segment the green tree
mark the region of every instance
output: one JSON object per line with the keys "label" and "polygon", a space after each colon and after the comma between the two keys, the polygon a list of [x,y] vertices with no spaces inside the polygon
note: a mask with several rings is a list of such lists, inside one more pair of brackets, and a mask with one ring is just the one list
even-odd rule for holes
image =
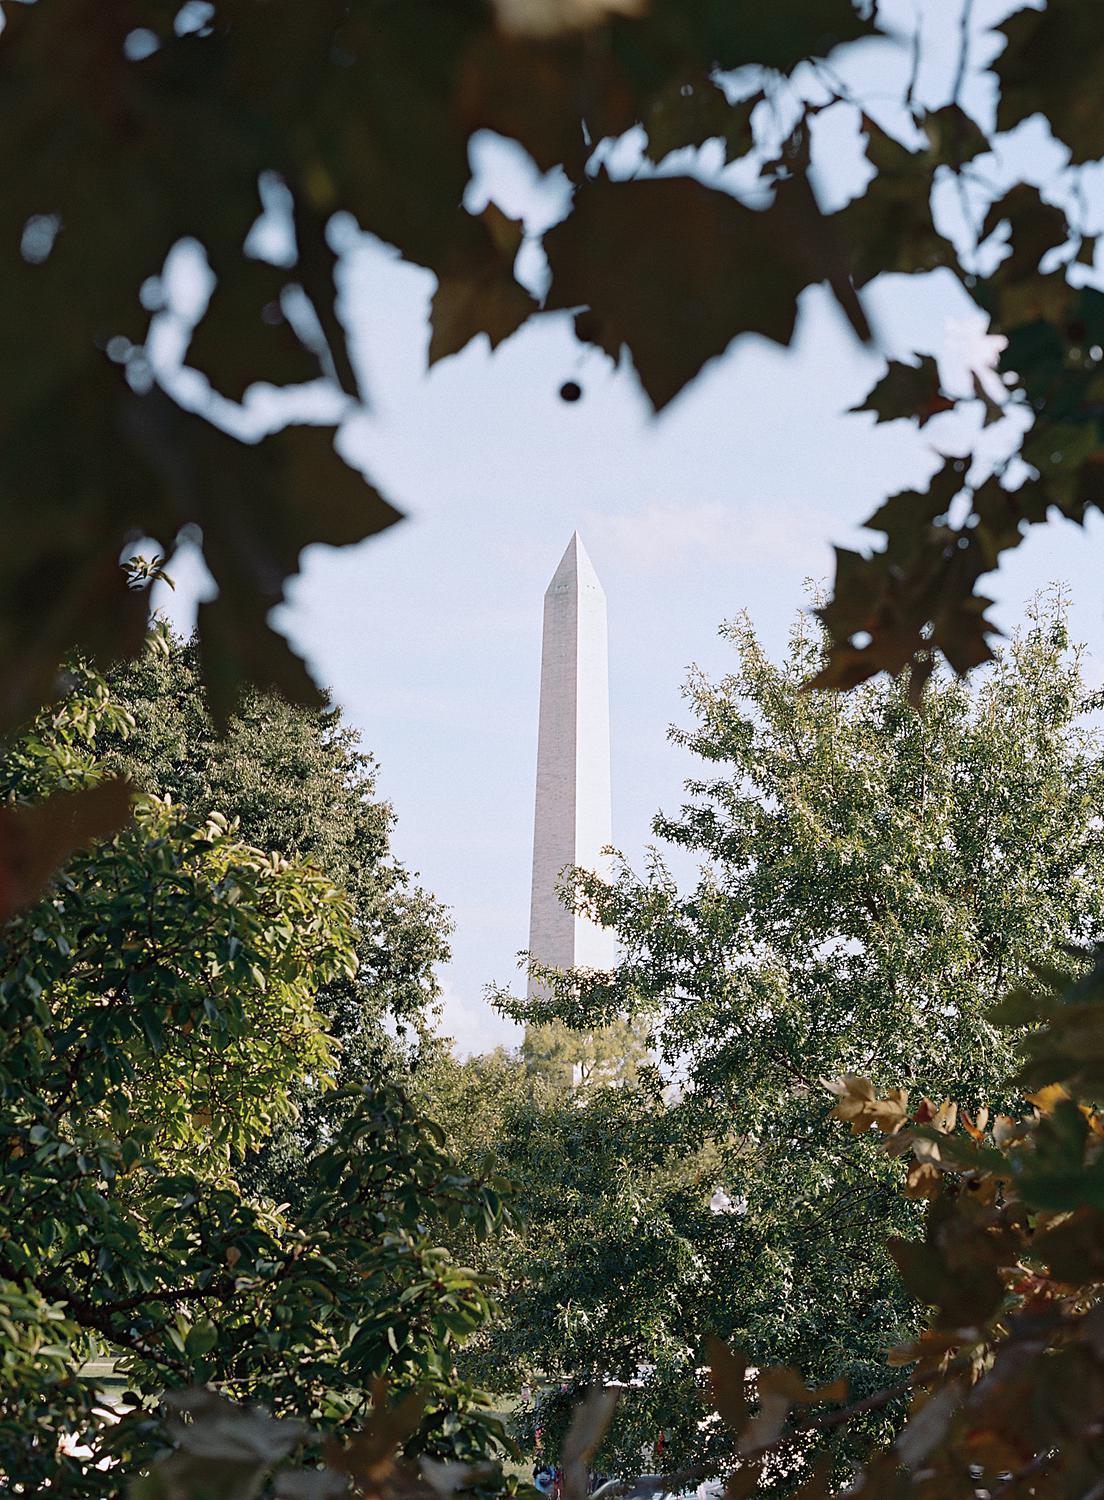
{"label": "green tree", "polygon": [[618,1419],[595,1461],[615,1472],[629,1475],[655,1465],[658,1432],[678,1451],[691,1447],[696,1425],[706,1414],[702,1392],[686,1379],[687,1363],[712,1295],[709,1248],[721,1224],[710,1208],[721,1164],[713,1142],[689,1149],[685,1124],[659,1092],[653,1069],[629,1081],[572,1086],[541,1064],[534,1068],[525,1048],[458,1061],[443,1049],[419,1063],[415,1078],[424,1107],[442,1124],[449,1148],[469,1171],[480,1172],[489,1156],[514,1185],[515,1222],[479,1247],[459,1247],[502,1285],[494,1316],[466,1346],[461,1365],[479,1383],[516,1391],[526,1384],[538,1392],[536,1401],[519,1412],[514,1431],[530,1454],[558,1460],[571,1414],[582,1390],[597,1380],[624,1384]]}
{"label": "green tree", "polygon": [[[247,690],[222,735],[211,719],[202,684],[196,639],[185,643],[162,630],[163,647],[108,675],[112,699],[125,708],[134,727],[124,735],[101,734],[100,747],[106,763],[142,789],[181,805],[192,820],[204,820],[213,809],[237,821],[242,837],[261,848],[314,864],[341,890],[349,906],[357,964],[354,972],[332,974],[319,986],[317,1003],[334,1042],[332,1071],[339,1087],[398,1078],[406,1072],[409,1051],[430,1024],[439,993],[433,966],[448,957],[449,919],[439,902],[417,886],[390,850],[394,811],[375,794],[376,764],[332,704],[320,710],[290,704],[278,694]],[[297,1112],[250,1155],[245,1180],[278,1201],[293,1200],[306,1188],[307,1162],[332,1127],[332,1106],[320,1113],[319,1090],[307,1069],[295,1092]]]}
{"label": "green tree", "polygon": [[686,1330],[697,1359],[706,1331],[736,1338],[754,1364],[791,1363],[816,1382],[847,1373],[858,1395],[885,1383],[884,1350],[913,1329],[917,1316],[882,1246],[887,1232],[915,1227],[916,1209],[898,1197],[895,1165],[861,1140],[845,1143],[825,1128],[824,1078],[857,1073],[933,1096],[1000,1105],[1015,1060],[1015,1039],[994,1029],[986,1014],[995,999],[1069,944],[1093,938],[1104,914],[1104,762],[1088,713],[1092,707],[1058,607],[1046,607],[971,692],[955,680],[934,679],[922,715],[909,705],[907,684],[867,685],[844,697],[803,690],[825,649],[819,633],[802,623],[782,667],[768,661],[746,620],[725,628],[737,654],[737,670],[716,685],[695,674],[687,690],[698,722],[676,736],[705,763],[679,816],[659,816],[655,832],[704,861],[696,887],[681,892],[656,851],[643,878],[624,866],[611,885],[583,876],[584,902],[617,936],[624,956],[610,983],[582,972],[561,977],[549,997],[507,1006],[516,1015],[593,1027],[612,1014],[638,1018],[665,1076],[680,1086],[680,1114],[727,1142],[722,1180],[734,1210],[718,1217],[703,1322]]}
{"label": "green tree", "polygon": [[583,1032],[569,1028],[556,1020],[528,1028],[520,1052],[528,1071],[542,1075],[560,1093],[568,1095],[573,1091],[618,1084],[631,1085],[636,1082],[640,1068],[646,1064],[647,1054],[637,1031],[623,1019],[617,1018],[604,1026]]}
{"label": "green tree", "polygon": [[[356,939],[350,903],[315,865],[247,844],[234,822],[212,810],[196,823],[182,807],[152,793],[137,794],[132,827],[73,859],[39,902],[5,928],[0,965],[0,1138],[4,1145],[0,1173],[0,1472],[12,1485],[98,1500],[114,1494],[164,1440],[158,1408],[164,1388],[205,1382],[235,1399],[260,1401],[278,1416],[310,1419],[316,1431],[354,1429],[372,1404],[372,1381],[385,1375],[396,1393],[420,1387],[429,1399],[407,1442],[415,1450],[464,1459],[494,1449],[494,1427],[455,1376],[455,1349],[488,1315],[487,1287],[477,1274],[456,1265],[442,1245],[449,1223],[467,1222],[485,1234],[501,1216],[500,1192],[456,1168],[435,1131],[394,1086],[338,1090],[337,1047],[318,1004],[324,986],[355,973]],[[77,668],[69,695],[0,754],[0,792],[15,805],[102,782],[106,768],[97,742],[132,730],[132,716],[103,681]],[[306,1187],[290,1210],[255,1201],[238,1184],[232,1166],[294,1113],[296,1092],[308,1076],[336,1102]],[[96,1386],[79,1372],[95,1352],[111,1356],[133,1390],[130,1417],[105,1427]],[[65,1439],[81,1439],[94,1450],[88,1462],[61,1450]],[[109,1474],[92,1466],[102,1453],[121,1461]]]}

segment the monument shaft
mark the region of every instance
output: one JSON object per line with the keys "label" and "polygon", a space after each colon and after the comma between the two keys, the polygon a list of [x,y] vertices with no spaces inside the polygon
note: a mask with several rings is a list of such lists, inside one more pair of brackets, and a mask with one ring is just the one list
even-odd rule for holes
{"label": "monument shaft", "polygon": [[561,968],[577,966],[608,968],[614,964],[613,934],[571,913],[556,892],[564,868],[573,864],[605,874],[607,863],[600,851],[612,841],[606,599],[591,562],[575,532],[546,592],[544,605],[529,951],[538,961]]}

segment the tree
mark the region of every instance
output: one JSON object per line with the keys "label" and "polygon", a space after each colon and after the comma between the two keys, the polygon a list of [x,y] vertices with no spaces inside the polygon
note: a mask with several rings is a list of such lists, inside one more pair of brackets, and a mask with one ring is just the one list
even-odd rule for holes
{"label": "tree", "polygon": [[690,1151],[679,1114],[665,1103],[652,1071],[616,1083],[594,1079],[573,1087],[559,1074],[531,1061],[527,1045],[516,1055],[504,1051],[459,1062],[445,1050],[420,1060],[415,1076],[422,1106],[442,1124],[449,1148],[469,1172],[480,1172],[488,1156],[514,1185],[514,1224],[478,1247],[454,1243],[455,1253],[480,1265],[502,1288],[494,1316],[465,1347],[461,1366],[478,1383],[516,1391],[528,1383],[542,1392],[533,1405],[519,1412],[515,1432],[533,1456],[561,1460],[565,1433],[580,1395],[596,1381],[623,1385],[617,1423],[594,1458],[598,1467],[629,1475],[654,1464],[659,1431],[678,1449],[691,1446],[696,1424],[708,1414],[700,1393],[686,1378],[686,1362],[713,1295],[707,1261],[719,1221],[708,1205],[717,1185],[718,1157],[712,1142]]}
{"label": "tree", "polygon": [[990,1012],[996,1026],[1033,1026],[1024,1043],[1026,1061],[1010,1086],[1026,1092],[1013,1113],[967,1112],[946,1098],[937,1106],[923,1097],[913,1111],[903,1089],[881,1094],[867,1079],[852,1074],[830,1082],[836,1114],[858,1136],[875,1129],[887,1154],[909,1161],[906,1192],[929,1201],[923,1238],[891,1240],[889,1247],[907,1285],[929,1309],[929,1321],[917,1339],[891,1352],[893,1364],[911,1368],[862,1402],[840,1405],[842,1390],[808,1392],[792,1369],[759,1370],[750,1382],[743,1357],[716,1346],[712,1354],[714,1384],[739,1456],[734,1481],[750,1493],[772,1469],[796,1475],[803,1497],[830,1494],[831,1464],[808,1465],[810,1438],[845,1431],[870,1408],[908,1403],[908,1421],[892,1445],[875,1454],[852,1477],[851,1492],[861,1496],[918,1495],[944,1500],[1018,1491],[1049,1500],[1093,1493],[1104,1471],[1099,1420],[1102,1367],[1099,1338],[1104,1237],[1100,1187],[1102,1057],[1101,962],[1099,949],[1082,954],[1065,970],[1040,971],[1031,984],[1006,995]]}
{"label": "tree", "polygon": [[552,1088],[565,1097],[575,1090],[607,1086],[614,1083],[632,1086],[637,1080],[639,1070],[646,1062],[646,1052],[636,1031],[622,1019],[617,1018],[602,1027],[583,1032],[575,1031],[556,1021],[527,1029],[521,1051],[522,1058],[528,1070],[544,1077]]}
{"label": "tree", "polygon": [[[306,672],[266,621],[307,541],[350,542],[392,523],[395,511],[336,461],[325,430],[292,427],[250,448],[176,407],[155,382],[143,344],[165,254],[182,234],[197,234],[219,279],[213,306],[189,353],[222,390],[323,372],[335,402],[361,396],[334,298],[333,212],[341,207],[438,278],[431,353],[442,358],[481,332],[497,343],[535,311],[511,273],[520,231],[492,209],[478,218],[462,209],[471,130],[488,127],[521,142],[543,170],[562,163],[575,190],[571,215],[545,237],[551,282],[543,311],[573,310],[579,335],[618,358],[626,347],[649,398],[664,405],[734,338],[751,331],[788,342],[803,288],[826,281],[862,337],[861,289],[880,273],[949,268],[1008,339],[998,384],[982,372],[980,408],[987,419],[1006,409],[1027,433],[1007,467],[948,465],[925,493],[896,495],[871,518],[887,545],[874,555],[840,554],[834,599],[823,609],[832,644],[819,681],[835,689],[906,668],[917,696],[936,652],[966,673],[992,651],[978,580],[1052,508],[1077,521],[1100,502],[1100,291],[1077,285],[1093,249],[1080,216],[1089,166],[1104,147],[1096,100],[1104,17],[1088,0],[1058,0],[1019,12],[996,29],[996,132],[969,117],[964,82],[990,49],[964,16],[946,104],[919,102],[933,13],[918,12],[900,136],[867,117],[832,65],[836,48],[879,32],[878,8],[862,16],[845,0],[802,0],[766,7],[513,0],[298,6],[229,0],[215,7],[148,4],[140,19],[125,0],[62,0],[6,12],[3,45],[11,86],[3,91],[6,330],[0,376],[5,534],[0,710],[11,727],[56,693],[56,666],[75,645],[104,660],[139,649],[146,605],[118,585],[116,557],[139,534],[172,544],[181,527],[198,523],[220,594],[201,611],[204,675],[225,718],[244,679],[311,698]],[[0,914],[27,906],[68,851],[124,821],[129,799],[103,783],[11,810],[0,821]],[[726,157],[751,148],[760,173],[755,206],[684,177],[619,181],[587,170],[594,144],[641,122],[653,157],[706,138],[722,139]],[[810,176],[819,116],[837,108],[856,110],[874,172],[867,190],[833,215],[820,210]],[[1070,152],[1068,209],[1049,202],[1067,183],[993,189],[982,156],[1038,111]],[[868,403],[878,417],[919,420],[979,393],[944,390],[927,363],[891,366]],[[243,255],[261,176],[291,197],[285,266]],[[932,218],[932,193],[946,182],[967,210],[963,242],[952,248]],[[731,70],[748,67],[761,94],[730,104]],[[989,237],[1009,223],[1012,251],[991,270]]]}
{"label": "tree", "polygon": [[678,735],[706,764],[679,816],[658,817],[655,832],[704,861],[697,887],[682,893],[654,850],[643,878],[624,866],[611,885],[581,874],[582,909],[616,930],[623,957],[611,980],[583,971],[562,976],[548,997],[508,1005],[513,1015],[590,1026],[625,1013],[646,1028],[664,1076],[681,1084],[681,1114],[727,1142],[723,1182],[736,1210],[719,1217],[707,1306],[691,1337],[697,1360],[707,1331],[734,1338],[757,1366],[785,1362],[819,1383],[846,1373],[857,1397],[885,1385],[884,1349],[907,1339],[918,1317],[881,1245],[887,1233],[915,1231],[916,1207],[898,1197],[896,1165],[861,1139],[845,1144],[825,1128],[826,1097],[820,1080],[845,1073],[872,1076],[882,1084],[1004,1108],[1016,1041],[993,1028],[987,1010],[1008,987],[1097,931],[1104,911],[1104,850],[1101,826],[1104,762],[1086,713],[1092,708],[1057,605],[1044,607],[973,691],[938,675],[929,686],[923,715],[910,706],[907,684],[867,685],[845,697],[802,690],[825,649],[816,631],[801,623],[783,667],[768,662],[746,620],[725,629],[739,657],[736,671],[715,685],[696,675],[687,689],[698,722]]}
{"label": "tree", "polygon": [[[243,837],[259,847],[314,864],[339,888],[349,904],[357,963],[355,972],[331,975],[319,988],[317,1000],[328,1033],[337,1043],[331,1066],[338,1087],[400,1079],[408,1067],[401,1040],[424,1033],[439,994],[433,966],[447,958],[449,922],[442,906],[415,884],[389,848],[394,812],[375,795],[376,766],[333,705],[320,711],[290,704],[278,694],[247,690],[221,736],[209,713],[201,681],[197,642],[184,643],[165,631],[164,647],[108,674],[110,693],[134,722],[125,735],[100,734],[103,760],[144,791],[173,800],[195,822],[217,809],[238,823]],[[247,1164],[246,1180],[278,1201],[295,1201],[306,1187],[306,1163],[332,1127],[332,1105],[321,1111],[318,1088],[306,1082],[296,1089],[297,1114],[273,1133]]]}
{"label": "tree", "polygon": [[[226,815],[210,810],[198,824],[166,798],[139,793],[131,828],[75,857],[41,900],[4,930],[0,986],[4,1025],[0,1064],[0,1296],[6,1352],[0,1378],[0,1472],[13,1486],[105,1500],[164,1444],[159,1405],[164,1388],[206,1383],[237,1400],[261,1401],[277,1416],[312,1420],[316,1447],[327,1431],[353,1430],[372,1407],[372,1382],[386,1375],[394,1393],[421,1389],[425,1396],[404,1439],[411,1450],[464,1459],[495,1450],[494,1425],[455,1376],[455,1348],[489,1313],[485,1282],[441,1249],[444,1225],[466,1221],[485,1234],[501,1217],[501,1191],[458,1170],[442,1149],[439,1134],[394,1086],[337,1090],[335,1047],[317,1003],[322,987],[357,967],[351,907],[326,875],[309,863],[251,847]],[[0,756],[0,790],[16,804],[103,781],[97,737],[124,734],[134,722],[103,680],[77,667],[70,693]],[[231,1168],[294,1111],[295,1092],[309,1076],[336,1099],[305,1190],[292,1208],[276,1209],[243,1193]],[[79,1369],[97,1349],[111,1355],[131,1386],[130,1415],[116,1425],[105,1420],[98,1391]],[[88,1462],[63,1450],[67,1436],[92,1446]],[[97,1471],[100,1456],[122,1467]]]}

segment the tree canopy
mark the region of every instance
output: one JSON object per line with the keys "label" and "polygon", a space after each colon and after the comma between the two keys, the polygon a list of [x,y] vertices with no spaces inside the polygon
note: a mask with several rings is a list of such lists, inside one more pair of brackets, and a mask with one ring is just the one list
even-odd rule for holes
{"label": "tree canopy", "polygon": [[[109,673],[110,698],[129,715],[126,735],[99,734],[102,760],[144,791],[170,799],[199,822],[215,810],[236,822],[243,837],[256,846],[321,868],[347,900],[357,963],[354,971],[330,975],[318,987],[317,1004],[335,1046],[329,1067],[337,1086],[398,1080],[406,1071],[409,1050],[431,1022],[439,991],[433,966],[448,957],[449,919],[440,904],[416,885],[389,847],[395,814],[375,793],[376,765],[334,705],[318,709],[293,705],[276,693],[247,690],[221,735],[207,708],[194,641],[187,643],[162,630],[163,647]],[[326,1104],[324,1126],[317,1083],[308,1081],[295,1089],[296,1114],[268,1137],[243,1166],[247,1179],[277,1201],[295,1198],[305,1187],[306,1162],[332,1126],[332,1106]]]}
{"label": "tree canopy", "polygon": [[[4,929],[0,986],[4,1025],[0,1064],[0,1310],[5,1346],[0,1385],[0,1472],[12,1485],[104,1500],[167,1444],[161,1401],[164,1389],[208,1383],[228,1397],[262,1403],[278,1418],[307,1421],[291,1446],[316,1452],[326,1431],[355,1430],[373,1409],[373,1383],[386,1375],[394,1395],[422,1392],[404,1441],[414,1451],[465,1460],[496,1452],[495,1424],[455,1374],[455,1347],[488,1316],[487,1283],[442,1249],[448,1225],[468,1221],[477,1237],[491,1230],[503,1213],[500,1185],[460,1171],[442,1148],[440,1134],[387,1079],[340,1088],[339,1040],[328,1030],[321,999],[327,985],[355,979],[358,939],[352,906],[318,865],[246,843],[237,823],[215,808],[193,821],[186,808],[155,792],[141,792],[131,827],[72,859],[44,897]],[[18,804],[104,779],[99,736],[116,743],[134,730],[135,717],[102,679],[78,667],[69,693],[0,756],[0,786]],[[242,1188],[234,1168],[288,1120],[308,1079],[320,1102],[320,1137],[295,1204],[281,1206]],[[118,1422],[82,1366],[95,1353],[111,1357],[131,1387]]]}
{"label": "tree canopy", "polygon": [[[879,275],[950,274],[1005,342],[999,363],[950,391],[931,359],[891,361],[864,406],[876,420],[927,421],[954,408],[968,430],[926,490],[890,495],[870,519],[880,551],[839,551],[825,649],[803,664],[822,688],[843,689],[900,673],[917,702],[940,657],[964,674],[992,659],[982,580],[1033,524],[1100,509],[1102,315],[1092,201],[1104,123],[1097,101],[1104,14],[1092,0],[1056,0],[987,14],[825,0],[723,6],[700,0],[187,0],[41,0],[3,12],[0,478],[6,524],[0,595],[0,728],[22,730],[0,819],[0,916],[23,912],[6,932],[3,1202],[19,1232],[4,1244],[6,1441],[26,1476],[98,1495],[115,1480],[59,1458],[47,1436],[60,1409],[77,1431],[88,1415],[72,1352],[94,1333],[129,1348],[136,1379],[165,1382],[217,1368],[238,1391],[299,1411],[320,1357],[358,1386],[398,1356],[395,1308],[427,1310],[402,1377],[440,1379],[441,1430],[452,1440],[450,1340],[483,1316],[480,1282],[456,1269],[456,1312],[418,1206],[431,1183],[442,1213],[495,1219],[496,1190],[455,1174],[399,1099],[361,1101],[321,1152],[304,1225],[256,1205],[215,1177],[237,1141],[284,1113],[294,1069],[331,1067],[318,995],[353,982],[349,906],[323,874],[158,800],[131,795],[89,765],[89,735],[124,727],[97,686],[68,697],[57,670],[74,648],[99,665],[141,650],[154,563],[119,577],[118,556],[151,535],[168,551],[197,528],[219,594],[200,609],[199,670],[223,726],[249,683],[318,704],[307,670],[267,622],[306,544],[358,542],[398,519],[386,497],[336,457],[330,428],[294,422],[248,445],[166,395],[149,328],[168,318],[165,257],[193,236],[217,280],[186,357],[221,392],[312,382],[338,419],[370,396],[341,315],[334,277],[352,221],[436,275],[430,357],[446,358],[480,335],[495,346],[531,318],[571,315],[579,339],[630,365],[657,410],[743,334],[790,343],[806,287],[825,286],[860,340],[873,342],[862,294]],[[845,1154],[877,1188],[863,1239],[846,1213],[788,1247],[764,1297],[790,1308],[794,1273],[836,1287],[835,1263],[854,1251],[863,1288],[891,1287],[869,1243],[912,1210],[889,1204],[892,1151],[912,1155],[911,1190],[932,1193],[924,1250],[899,1253],[908,1283],[936,1317],[914,1373],[826,1417],[792,1370],[762,1367],[752,1383],[738,1355],[712,1349],[713,1390],[741,1458],[734,1493],[808,1471],[809,1445],[919,1390],[907,1433],[859,1481],[870,1492],[970,1493],[1015,1484],[1057,1496],[1094,1494],[1099,1483],[1099,972],[1092,954],[1067,977],[1046,969],[1071,940],[1097,938],[1095,762],[1075,732],[1057,668],[989,724],[953,684],[928,683],[926,718],[915,719],[901,687],[864,688],[852,703],[798,694],[796,675],[745,672],[769,733],[702,684],[699,748],[730,766],[662,828],[717,868],[683,898],[661,869],[590,896],[629,944],[614,984],[563,987],[555,1016],[591,1027],[626,1013],[647,1020],[658,1057],[685,1074],[686,1111],[722,1105],[733,1119],[732,1185],[745,1184],[746,1211],[723,1221],[749,1247],[748,1282],[776,1263],[756,1248],[756,1223],[776,1235],[771,1202],[840,1205],[818,1071],[840,1069],[837,1110],[860,1128]],[[496,209],[466,211],[471,135],[484,128],[519,142],[542,171],[561,166],[573,188],[569,214],[542,237],[549,281],[541,303],[513,274],[523,229]],[[863,136],[867,185],[834,211],[823,200],[822,123],[843,111]],[[833,1363],[830,1329],[773,1318],[777,1357]],[[175,1274],[184,1261],[213,1288],[233,1282],[227,1319],[191,1318]],[[906,1117],[906,1086],[1008,1103],[985,1128],[925,1099]],[[1050,180],[1016,156],[1014,135],[1035,120],[1066,153]],[[765,1314],[731,1296],[724,1314],[757,1360],[776,1357]],[[383,1418],[381,1395],[354,1467],[412,1436],[411,1413]],[[639,127],[648,162],[626,180],[601,163],[602,145]],[[848,1338],[849,1358],[873,1349],[898,1315],[895,1289]],[[741,190],[680,151],[709,140],[748,169]],[[147,1109],[142,1079],[182,1080],[200,1108]],[[571,1496],[609,1408],[597,1399],[572,1445]],[[380,1321],[360,1324],[343,1289],[361,1277],[380,1293]],[[295,1029],[279,1058],[263,1045],[274,989]],[[262,206],[281,220],[283,251],[258,255],[251,231]],[[187,1469],[197,1423],[180,1422],[161,1490]],[[1010,1037],[993,1029],[983,1007],[1015,983]],[[222,1052],[261,1069],[265,1090],[241,1088]],[[1009,1079],[1018,1025],[1034,1021],[1022,1071]],[[255,1438],[269,1418],[207,1411]],[[861,86],[845,76],[856,47],[875,62]],[[761,837],[784,846],[761,870],[747,852]],[[350,1171],[357,1133],[381,1174]],[[149,1452],[141,1417],[116,1434]],[[827,1493],[832,1469],[814,1469],[806,1494]],[[307,1439],[285,1425],[272,1454]],[[81,852],[43,897],[52,869]],[[1048,725],[1067,729],[1068,762]],[[827,774],[807,780],[810,749]]]}
{"label": "tree canopy", "polygon": [[[696,722],[677,735],[703,762],[680,814],[657,817],[656,834],[702,861],[697,885],[682,890],[656,849],[643,876],[624,865],[611,883],[579,873],[582,908],[615,930],[623,956],[611,975],[581,970],[553,979],[547,996],[502,1003],[514,1016],[591,1026],[627,1015],[647,1038],[663,1079],[678,1090],[677,1128],[689,1146],[720,1137],[715,1181],[729,1197],[730,1212],[706,1218],[692,1296],[682,1298],[683,1389],[668,1399],[672,1429],[682,1406],[693,1406],[706,1333],[736,1339],[754,1364],[791,1364],[816,1384],[846,1375],[857,1398],[886,1384],[885,1349],[910,1337],[918,1316],[883,1245],[887,1234],[914,1234],[919,1210],[901,1194],[898,1166],[862,1139],[846,1142],[824,1126],[830,1102],[821,1080],[844,1074],[873,1077],[881,1086],[1006,1110],[1014,1099],[1015,1037],[994,1027],[989,1011],[1004,993],[1096,934],[1104,914],[1104,761],[1076,651],[1068,643],[1060,605],[1047,603],[972,690],[948,675],[930,681],[922,715],[910,705],[907,683],[868,684],[843,697],[802,690],[822,658],[824,640],[806,620],[798,624],[785,663],[770,662],[746,620],[725,627],[738,659],[733,673],[715,684],[696,674],[686,689]],[[704,1436],[691,1430],[686,1448],[670,1445],[669,1463],[702,1456]],[[574,1293],[560,1290],[561,1306],[575,1306]],[[636,1360],[650,1362],[642,1337]]]}

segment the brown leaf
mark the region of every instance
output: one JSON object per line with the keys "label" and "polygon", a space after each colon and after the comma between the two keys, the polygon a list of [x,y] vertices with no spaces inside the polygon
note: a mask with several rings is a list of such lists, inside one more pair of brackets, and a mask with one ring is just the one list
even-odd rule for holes
{"label": "brown leaf", "polygon": [[41,893],[51,875],[75,851],[96,840],[114,834],[129,820],[132,788],[126,780],[110,779],[81,790],[56,793],[36,806],[0,805],[0,922],[33,902]]}
{"label": "brown leaf", "polygon": [[873,411],[878,422],[914,417],[921,428],[936,414],[954,409],[955,402],[942,392],[937,361],[930,356],[922,356],[916,364],[906,364],[890,359],[885,375],[872,389],[862,404],[851,408],[852,412]]}
{"label": "brown leaf", "polygon": [[318,360],[303,346],[285,316],[281,302],[286,288],[297,279],[295,272],[236,254],[223,266],[213,267],[218,278],[211,301],[189,344],[187,363],[207,375],[215,389],[238,402],[252,383],[263,381],[278,385],[307,382],[322,374]]}
{"label": "brown leaf", "polygon": [[548,308],[588,310],[576,323],[580,337],[598,345],[616,360],[627,345],[644,389],[657,410],[669,403],[710,359],[722,354],[737,335],[753,331],[784,345],[793,337],[797,296],[808,283],[827,277],[857,331],[865,337],[867,326],[846,278],[832,272],[831,223],[820,214],[803,173],[780,183],[774,205],[760,212],[748,208],[727,194],[685,178],[659,178],[614,182],[603,174],[579,185],[573,214],[544,237],[553,279],[547,302]]}
{"label": "brown leaf", "polygon": [[1035,1236],[1030,1251],[1049,1267],[1052,1275],[1060,1281],[1078,1285],[1088,1282],[1104,1282],[1104,1216],[1095,1208],[1081,1207],[1071,1213],[1060,1216]]}
{"label": "brown leaf", "polygon": [[942,1439],[954,1414],[962,1399],[961,1392],[956,1383],[949,1383],[930,1396],[925,1395],[918,1400],[908,1422],[896,1440],[895,1449],[902,1463],[912,1468],[916,1467]]}
{"label": "brown leaf", "polygon": [[885,1134],[894,1134],[903,1124],[907,1117],[908,1093],[901,1089],[891,1089],[883,1099],[878,1097],[870,1081],[857,1075],[848,1074],[834,1080],[827,1081],[825,1087],[838,1098],[832,1112],[836,1118],[851,1125],[854,1134],[864,1134],[873,1124]]}
{"label": "brown leaf", "polygon": [[564,38],[548,43],[490,32],[474,37],[458,67],[458,111],[466,130],[488,129],[522,142],[542,172],[562,164],[570,177],[581,178],[595,138],[620,134],[631,127],[644,112],[631,83],[607,48],[588,45],[586,38]]}
{"label": "brown leaf", "polygon": [[647,154],[652,161],[660,162],[671,152],[687,146],[697,146],[711,139],[719,139],[724,143],[726,163],[744,155],[755,145],[750,116],[764,96],[760,93],[730,104],[723,90],[713,79],[707,77],[692,81],[677,78],[655,98],[643,122],[648,136]]}
{"label": "brown leaf", "polygon": [[734,1436],[740,1437],[748,1419],[745,1385],[747,1366],[746,1359],[742,1352],[733,1352],[720,1340],[710,1335],[706,1347],[711,1389],[714,1403],[719,1414]]}
{"label": "brown leaf", "polygon": [[409,1393],[393,1406],[389,1406],[386,1383],[378,1380],[373,1384],[373,1410],[355,1437],[343,1447],[332,1441],[325,1450],[325,1462],[329,1469],[348,1476],[356,1483],[356,1493],[366,1497],[378,1497],[383,1493],[385,1484],[394,1469],[397,1450],[417,1429],[425,1409],[426,1399],[424,1394],[416,1390]]}
{"label": "brown leaf", "polygon": [[848,1386],[845,1378],[841,1378],[829,1385],[815,1390],[807,1389],[799,1374],[790,1367],[780,1366],[758,1371],[757,1378],[758,1411],[744,1430],[737,1449],[742,1454],[749,1455],[772,1446],[782,1433],[791,1411],[796,1407],[836,1403],[846,1398]]}
{"label": "brown leaf", "polygon": [[745,1461],[740,1463],[727,1479],[724,1492],[725,1500],[748,1500],[758,1489],[762,1473],[762,1461]]}
{"label": "brown leaf", "polygon": [[930,1199],[938,1196],[941,1173],[930,1161],[913,1161],[908,1168],[904,1190],[905,1196],[914,1199]]}
{"label": "brown leaf", "polygon": [[533,297],[514,279],[513,266],[522,240],[523,224],[509,219],[492,203],[478,218],[486,232],[479,246],[466,252],[457,262],[441,272],[431,308],[430,364],[462,350],[477,334],[486,333],[492,350],[517,330],[538,307]]}

